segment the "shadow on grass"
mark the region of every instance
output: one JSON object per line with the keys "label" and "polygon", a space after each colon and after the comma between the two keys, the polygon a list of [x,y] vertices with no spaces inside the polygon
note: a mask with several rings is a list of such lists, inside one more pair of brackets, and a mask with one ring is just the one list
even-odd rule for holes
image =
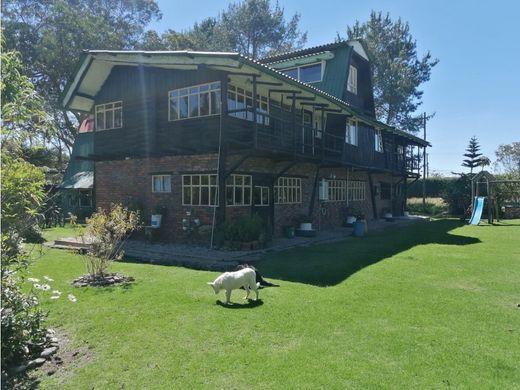
{"label": "shadow on grass", "polygon": [[322,287],[335,285],[343,281],[356,272],[368,266],[418,245],[430,244],[453,245],[458,246],[475,244],[481,242],[478,238],[450,234],[449,231],[465,225],[463,221],[445,219],[426,223],[419,223],[400,228],[380,232],[360,238],[334,243],[294,249],[274,254],[270,254],[255,264],[264,277],[309,284]]}
{"label": "shadow on grass", "polygon": [[256,300],[248,299],[247,303],[242,304],[230,302],[229,304],[226,304],[217,299],[216,304],[227,309],[243,309],[259,307],[259,306],[263,305],[263,301],[260,299]]}

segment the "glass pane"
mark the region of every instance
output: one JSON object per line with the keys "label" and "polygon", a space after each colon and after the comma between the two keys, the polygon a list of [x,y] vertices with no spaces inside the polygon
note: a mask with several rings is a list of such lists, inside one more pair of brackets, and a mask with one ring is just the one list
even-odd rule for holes
{"label": "glass pane", "polygon": [[191,176],[187,175],[185,176],[183,176],[183,184],[186,185],[190,185],[191,183]]}
{"label": "glass pane", "polygon": [[195,205],[200,205],[200,187],[192,187],[192,204]]}
{"label": "glass pane", "polygon": [[296,79],[298,78],[298,72],[297,68],[293,68],[293,69],[282,70],[281,72],[285,73],[287,75]]}
{"label": "glass pane", "polygon": [[220,111],[220,95],[219,91],[212,91],[211,94],[211,114],[218,114]]}
{"label": "glass pane", "polygon": [[208,115],[210,114],[209,99],[209,93],[204,93],[200,95],[200,115],[203,116]]}
{"label": "glass pane", "polygon": [[178,108],[179,106],[177,97],[172,99],[170,99],[170,120],[175,120],[179,119],[178,112]]}
{"label": "glass pane", "polygon": [[114,128],[113,115],[113,111],[107,111],[106,114],[105,118],[106,122],[105,124],[107,129],[111,129]]}
{"label": "glass pane", "polygon": [[195,175],[193,176],[192,177],[192,185],[199,185],[200,183],[200,177],[199,175]]}
{"label": "glass pane", "polygon": [[209,183],[209,179],[208,175],[202,175],[201,178],[201,184],[204,185],[208,185]]}
{"label": "glass pane", "polygon": [[179,90],[179,95],[182,96],[184,96],[188,94],[188,89],[186,88],[182,89]]}
{"label": "glass pane", "polygon": [[188,116],[188,97],[186,96],[184,96],[180,98],[179,105],[179,117],[180,119],[187,118]]}
{"label": "glass pane", "polygon": [[191,95],[190,98],[190,117],[195,117],[199,116],[199,95]]}
{"label": "glass pane", "polygon": [[191,87],[189,92],[191,93],[189,94],[198,94],[199,90],[199,87]]}
{"label": "glass pane", "polygon": [[118,108],[122,107],[122,103],[121,101],[119,102],[114,103],[114,108]]}
{"label": "glass pane", "polygon": [[114,112],[114,126],[115,128],[119,128],[122,127],[122,108],[117,108]]}
{"label": "glass pane", "polygon": [[263,188],[262,193],[262,204],[267,205],[269,205],[269,188]]}
{"label": "glass pane", "polygon": [[233,187],[229,186],[227,187],[226,188],[226,203],[227,205],[231,205],[235,204],[232,202],[234,201],[233,196]]}
{"label": "glass pane", "polygon": [[178,96],[178,90],[173,90],[175,91],[170,91],[169,94],[170,98],[173,98]]}
{"label": "glass pane", "polygon": [[[220,82],[216,82],[211,84],[211,89],[213,90],[220,89]],[[230,87],[232,87],[231,85]]]}
{"label": "glass pane", "polygon": [[159,192],[161,187],[160,178],[157,176],[153,176],[152,181],[153,179],[153,191],[155,192]]}
{"label": "glass pane", "polygon": [[215,175],[210,175],[210,184],[215,185],[216,185],[217,176]]}
{"label": "glass pane", "polygon": [[208,91],[209,89],[209,85],[202,85],[199,87],[199,91],[201,92],[204,91]]}
{"label": "glass pane", "polygon": [[164,191],[169,192],[171,192],[171,176],[168,175],[163,177],[163,181]]}
{"label": "glass pane", "polygon": [[209,187],[201,187],[201,204],[205,205],[209,205],[210,204],[209,199]]}
{"label": "glass pane", "polygon": [[252,204],[251,203],[251,188],[249,187],[245,187],[244,190],[244,200],[243,204],[248,205]]}
{"label": "glass pane", "polygon": [[210,189],[211,199],[210,198],[211,203],[210,204],[214,205],[218,203],[218,201],[217,192],[215,187],[211,187]]}
{"label": "glass pane", "polygon": [[97,130],[101,130],[105,129],[104,114],[104,112],[98,112],[96,116],[96,128]]}
{"label": "glass pane", "polygon": [[235,187],[235,204],[244,204],[243,193],[243,191],[242,187]]}
{"label": "glass pane", "polygon": [[313,65],[300,68],[300,81],[307,82],[316,82],[321,80],[321,63],[319,64]]}

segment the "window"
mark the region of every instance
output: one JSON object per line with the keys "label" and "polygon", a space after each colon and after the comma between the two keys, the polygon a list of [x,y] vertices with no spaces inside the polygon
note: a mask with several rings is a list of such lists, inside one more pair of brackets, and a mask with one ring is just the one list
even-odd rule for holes
{"label": "window", "polygon": [[269,204],[269,187],[265,186],[256,186],[254,187],[253,196],[253,201],[255,206],[268,206]]}
{"label": "window", "polygon": [[218,204],[218,197],[217,174],[197,174],[193,175],[182,175],[182,203],[186,206],[213,206]]}
{"label": "window", "polygon": [[358,125],[356,121],[347,121],[346,126],[345,142],[349,144],[357,146],[358,144]]}
{"label": "window", "polygon": [[173,90],[168,92],[169,106],[169,121],[173,121],[178,120],[196,117],[215,115],[220,114],[220,99],[221,91],[220,82],[214,82],[190,87]]}
{"label": "window", "polygon": [[251,191],[252,175],[232,175],[227,179],[226,186],[226,204],[232,206],[238,206],[251,205]]}
{"label": "window", "polygon": [[[230,112],[229,115],[240,119],[246,119],[253,122],[253,114],[252,110],[253,104],[252,92],[232,85],[228,85],[228,111],[241,110],[237,112]],[[257,123],[267,125],[269,124],[269,103],[268,98],[257,94]]]}
{"label": "window", "polygon": [[111,129],[122,128],[122,101],[117,101],[119,102],[114,102],[98,105],[95,106],[95,114],[96,130],[106,130]]}
{"label": "window", "polygon": [[383,153],[384,151],[383,144],[383,140],[381,130],[377,130],[376,128],[375,133],[375,151]]}
{"label": "window", "polygon": [[78,190],[77,192],[75,191],[70,194],[68,200],[69,198],[69,206],[72,207],[92,207],[93,204],[92,199],[92,190]]}
{"label": "window", "polygon": [[348,200],[351,201],[364,201],[366,196],[366,183],[363,181],[349,181],[348,184]]}
{"label": "window", "polygon": [[397,145],[397,157],[398,161],[402,162],[404,159],[404,146],[402,145]]}
{"label": "window", "polygon": [[277,181],[277,183],[274,189],[275,191],[275,203],[282,204],[301,203],[301,178],[280,177]]}
{"label": "window", "polygon": [[311,83],[316,82],[320,82],[322,79],[322,73],[323,65],[320,61],[320,63],[281,70],[281,72],[302,82]]}
{"label": "window", "polygon": [[380,183],[380,199],[383,200],[390,200],[391,198],[391,193],[392,185],[389,183],[382,183],[384,182]]}
{"label": "window", "polygon": [[152,178],[152,192],[156,193],[165,192],[171,192],[171,175],[153,175]]}
{"label": "window", "polygon": [[357,94],[357,68],[351,65],[350,64],[349,71],[347,85],[347,91],[348,91],[354,94]]}
{"label": "window", "polygon": [[331,201],[345,201],[346,199],[346,181],[344,180],[328,180],[328,200]]}

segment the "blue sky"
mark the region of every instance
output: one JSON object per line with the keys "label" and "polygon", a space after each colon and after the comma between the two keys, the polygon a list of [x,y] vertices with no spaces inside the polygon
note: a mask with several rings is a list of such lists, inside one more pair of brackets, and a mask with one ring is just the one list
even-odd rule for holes
{"label": "blue sky", "polygon": [[[520,126],[518,122],[520,111],[520,10],[520,0],[497,0],[493,2],[458,0],[445,1],[393,0],[334,1],[280,0],[279,4],[284,8],[287,18],[297,12],[301,14],[300,28],[308,33],[307,47],[332,42],[338,32],[345,37],[346,28],[357,20],[364,21],[368,19],[371,10],[389,12],[393,19],[401,18],[409,23],[412,34],[417,41],[419,55],[429,52],[441,61],[433,70],[431,80],[423,86],[424,93],[423,104],[419,110],[437,114],[427,125],[428,138],[433,146],[429,151],[430,172],[445,173],[466,171],[461,165],[462,156],[470,138],[474,135],[478,138],[484,154],[494,161],[494,152],[499,144],[520,141]],[[208,16],[216,16],[222,9],[227,8],[228,1],[204,0],[193,1],[157,0],[164,18],[148,27],[161,31],[172,29],[179,31],[189,29],[194,23]]]}

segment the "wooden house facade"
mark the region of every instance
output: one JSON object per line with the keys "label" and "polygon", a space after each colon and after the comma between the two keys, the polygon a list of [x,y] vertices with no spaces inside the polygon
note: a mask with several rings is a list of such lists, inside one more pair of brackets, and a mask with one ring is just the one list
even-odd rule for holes
{"label": "wooden house facade", "polygon": [[353,41],[326,45],[256,61],[235,53],[194,52],[86,51],[78,66],[78,71],[63,95],[63,106],[70,110],[87,113],[94,118],[93,149],[87,158],[94,163],[94,197],[97,207],[107,208],[113,202],[141,204],[147,217],[156,204],[167,207],[163,238],[171,241],[183,237],[187,216],[201,225],[209,225],[236,216],[257,213],[280,234],[282,225],[293,224],[295,216],[305,214],[312,218],[315,226],[321,229],[341,225],[349,207],[371,218],[377,218],[385,208],[397,215],[403,212],[406,178],[419,176],[419,153],[428,142],[375,120],[369,60],[359,42]]}

